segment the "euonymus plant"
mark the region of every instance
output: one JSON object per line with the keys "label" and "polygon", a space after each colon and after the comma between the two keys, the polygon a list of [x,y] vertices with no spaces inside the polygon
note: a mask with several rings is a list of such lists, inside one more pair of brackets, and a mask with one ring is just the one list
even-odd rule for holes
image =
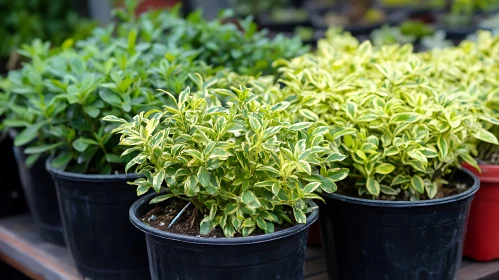
{"label": "euonymus plant", "polygon": [[[499,37],[493,37],[490,32],[482,31],[477,34],[477,38],[476,42],[466,41],[462,42],[459,46],[420,54],[422,58],[433,65],[429,75],[433,86],[448,91],[466,93],[460,101],[470,107],[470,110],[479,113],[482,120],[482,125],[491,133],[497,137],[499,134],[499,79],[497,59],[499,55]],[[478,145],[478,159],[495,164],[499,164],[499,146],[481,141]]]}
{"label": "euonymus plant", "polygon": [[[146,176],[135,181],[138,195],[142,195],[152,188],[158,192],[164,187],[169,187],[169,193],[155,198],[151,203],[173,198],[189,200],[205,216],[200,225],[202,234],[207,234],[215,227],[219,226],[227,237],[232,237],[237,233],[248,237],[257,227],[268,233],[274,232],[274,224],[295,221],[299,223],[306,223],[306,214],[312,210],[308,200],[321,198],[313,192],[319,191],[332,192],[336,190],[335,182],[345,178],[348,170],[333,166],[344,158],[330,142],[326,141],[325,136],[329,131],[327,126],[317,126],[310,122],[288,123],[284,112],[290,103],[281,101],[273,106],[256,102],[257,96],[248,88],[215,90],[221,94],[229,97],[226,107],[208,103],[206,99],[190,93],[187,87],[175,100],[175,105],[165,106],[164,110],[154,110],[137,115],[131,122],[110,115],[103,120],[122,124],[114,131],[121,134],[121,145],[130,147],[123,154],[139,153],[127,164],[127,170],[136,164],[136,171]],[[292,216],[285,210],[290,209]]]}
{"label": "euonymus plant", "polygon": [[464,102],[470,98],[467,92],[442,84],[433,78],[436,65],[430,60],[426,60],[413,53],[411,45],[396,45],[373,48],[369,41],[360,44],[351,36],[331,30],[326,38],[319,43],[317,52],[286,61],[277,62],[284,76],[280,81],[285,85],[282,90],[274,90],[277,100],[287,100],[293,103],[287,110],[297,121],[318,121],[330,125],[331,135],[328,139],[340,144],[340,152],[348,156],[341,164],[350,169],[349,182],[340,191],[351,194],[356,187],[356,195],[387,199],[415,200],[440,197],[455,192],[456,188],[445,179],[463,161],[475,166],[476,140],[497,144],[497,138],[483,127],[482,122],[496,122],[481,110],[477,110],[472,103]]}
{"label": "euonymus plant", "polygon": [[[234,75],[239,79],[256,80],[261,73],[270,71],[269,61],[276,57],[288,57],[306,50],[299,41],[280,38],[271,40],[264,37],[264,33],[256,32],[255,26],[249,19],[241,22],[242,32],[233,24],[223,24],[222,19],[209,22],[202,19],[199,13],[194,13],[186,19],[179,17],[178,8],[168,11],[157,11],[146,13],[137,18],[133,14],[134,1],[128,1],[127,10],[120,10],[117,14],[122,22],[118,24],[96,29],[88,39],[80,41],[68,40],[60,47],[51,49],[49,44],[36,40],[30,45],[26,45],[18,52],[29,60],[20,71],[10,71],[8,81],[1,84],[1,111],[7,117],[3,124],[19,131],[14,143],[19,146],[28,145],[24,151],[30,155],[27,160],[28,165],[34,163],[41,154],[54,153],[56,157],[53,162],[54,167],[78,173],[108,173],[122,172],[127,159],[119,157],[124,148],[117,145],[119,139],[111,135],[112,126],[100,123],[103,116],[115,115],[128,120],[141,111],[158,108],[170,101],[168,96],[155,90],[159,88],[173,92],[179,92],[187,86],[192,86],[202,93],[218,80],[214,76],[219,76],[221,83],[229,83]],[[236,70],[247,76],[241,77],[229,71]],[[196,75],[189,73],[203,73]]]}

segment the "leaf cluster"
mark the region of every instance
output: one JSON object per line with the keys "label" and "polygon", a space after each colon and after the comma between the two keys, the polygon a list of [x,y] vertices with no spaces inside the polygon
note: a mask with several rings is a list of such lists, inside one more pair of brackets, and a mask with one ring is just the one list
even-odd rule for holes
{"label": "leaf cluster", "polygon": [[[396,45],[374,48],[368,40],[360,44],[348,34],[342,34],[333,30],[328,33],[328,37],[320,42],[316,53],[306,55],[287,61],[281,60],[276,63],[283,75],[281,82],[285,85],[282,90],[274,91],[277,100],[293,101],[288,110],[297,122],[303,120],[320,122],[330,125],[331,136],[329,140],[338,143],[341,152],[348,157],[341,164],[350,169],[350,182],[342,191],[351,194],[354,189],[359,196],[367,195],[373,198],[413,200],[441,197],[456,190],[444,179],[463,161],[475,166],[476,140],[497,144],[497,137],[488,131],[482,122],[495,123],[496,119],[473,107],[468,92],[449,86],[451,80],[443,81],[435,78],[437,72],[442,75],[461,74],[452,69],[442,70],[450,64],[433,63],[434,56],[424,60],[424,54],[414,54],[410,44],[402,46]],[[472,80],[475,75],[449,76]],[[440,51],[439,56],[447,55],[445,49]]]}
{"label": "leaf cluster", "polygon": [[266,39],[263,33],[256,32],[255,25],[248,20],[242,23],[243,31],[238,30],[234,24],[223,24],[221,19],[209,22],[202,19],[199,13],[194,13],[186,19],[180,18],[178,6],[170,11],[155,11],[146,13],[137,18],[133,12],[133,1],[129,1],[128,10],[116,10],[120,23],[98,28],[87,39],[78,41],[66,40],[60,47],[52,48],[50,44],[37,39],[30,45],[24,45],[19,53],[31,60],[20,70],[10,72],[7,81],[2,82],[0,90],[0,111],[6,118],[3,125],[18,131],[15,141],[16,146],[26,146],[25,152],[29,155],[28,164],[34,163],[41,154],[55,153],[54,167],[80,173],[99,173],[108,174],[122,171],[128,158],[119,158],[124,148],[117,146],[118,138],[111,135],[112,126],[101,124],[101,118],[107,115],[115,115],[128,120],[141,111],[157,108],[172,101],[166,94],[155,90],[159,88],[173,92],[179,92],[188,85],[204,92],[219,79],[223,83],[230,83],[230,71],[237,70],[246,75],[236,79],[256,80],[259,74],[270,69],[267,61],[275,56],[288,57],[304,50],[301,43],[282,38]]}
{"label": "leaf cluster", "polygon": [[66,38],[71,37],[76,39],[80,39],[84,38],[90,34],[96,23],[81,17],[73,10],[71,1],[65,0],[58,1],[44,0],[18,0],[14,1],[0,0],[0,18],[2,18],[2,24],[0,27],[0,37],[4,40],[0,46],[0,58],[6,58],[13,52],[23,44],[29,43],[36,38],[40,38],[45,41],[49,41],[57,45],[62,43]]}
{"label": "leaf cluster", "polygon": [[110,115],[103,120],[121,124],[114,131],[122,135],[120,145],[130,146],[122,155],[138,153],[127,165],[127,169],[136,166],[136,171],[145,176],[134,181],[139,196],[153,189],[159,193],[164,186],[169,188],[168,194],[156,197],[151,204],[172,198],[191,201],[204,216],[200,224],[201,234],[206,234],[216,227],[220,227],[228,238],[238,234],[248,236],[258,228],[267,233],[273,232],[276,224],[295,221],[299,223],[306,223],[306,214],[313,210],[307,201],[321,198],[314,192],[323,191],[328,193],[336,191],[336,182],[347,177],[348,169],[336,166],[344,157],[325,137],[329,132],[328,127],[315,125],[311,122],[288,123],[285,112],[291,103],[283,101],[272,106],[257,102],[258,96],[249,89],[232,87],[231,90],[219,89],[214,92],[228,98],[226,105],[210,103],[198,94],[190,93],[189,88],[180,93],[171,106],[165,106],[163,110],[154,110],[140,113],[130,122]]}

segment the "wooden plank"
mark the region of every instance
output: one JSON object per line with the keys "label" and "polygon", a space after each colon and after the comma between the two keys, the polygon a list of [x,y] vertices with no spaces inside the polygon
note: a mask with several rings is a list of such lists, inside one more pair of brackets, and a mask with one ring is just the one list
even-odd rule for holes
{"label": "wooden plank", "polygon": [[44,280],[44,277],[40,275],[35,273],[32,271],[27,269],[24,266],[8,256],[2,253],[0,253],[0,260],[4,261],[7,264],[18,271],[21,272],[28,277],[34,280]]}
{"label": "wooden plank", "polygon": [[[66,280],[80,280],[84,278],[77,272],[68,250],[66,248],[45,242],[41,239],[35,230],[31,217],[26,214],[21,215],[8,218],[0,219],[0,259],[33,279]],[[464,259],[458,274],[458,280],[495,280],[499,279],[499,260],[485,263],[475,262],[468,259]],[[304,270],[304,275],[306,280],[327,280],[327,274],[323,250],[319,247],[311,246],[307,248],[307,252]]]}
{"label": "wooden plank", "polygon": [[328,280],[328,276],[327,272],[323,272],[323,273],[318,274],[306,277],[305,276],[305,280]]}
{"label": "wooden plank", "polygon": [[316,275],[325,273],[326,271],[325,259],[321,256],[314,259],[307,260],[305,263],[304,274],[305,279],[309,279],[308,278]]}
{"label": "wooden plank", "polygon": [[35,280],[37,276],[41,276],[45,279],[56,280],[80,280],[84,278],[78,273],[66,248],[51,244],[46,242],[40,238],[35,229],[30,216],[24,213],[23,215],[0,219],[0,255],[4,261],[14,266],[21,271]]}
{"label": "wooden plank", "polygon": [[492,279],[499,279],[499,278],[489,278],[499,272],[499,260],[495,261],[487,262],[470,262],[463,267],[461,269],[458,274],[458,280],[480,280],[485,278]]}

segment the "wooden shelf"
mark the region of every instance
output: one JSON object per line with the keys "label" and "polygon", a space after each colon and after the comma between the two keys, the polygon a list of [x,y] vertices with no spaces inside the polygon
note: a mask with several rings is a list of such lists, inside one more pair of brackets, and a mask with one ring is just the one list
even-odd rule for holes
{"label": "wooden shelf", "polygon": [[[467,259],[463,259],[460,270],[458,274],[457,280],[499,280],[499,260],[488,262],[477,262]],[[327,280],[327,273],[323,254],[320,247],[309,247],[307,249],[307,254],[305,266],[305,280]]]}
{"label": "wooden shelf", "polygon": [[[23,273],[32,279],[63,280],[80,280],[84,279],[77,271],[67,248],[45,242],[40,237],[36,231],[31,217],[27,214],[0,219],[0,260],[5,262]],[[475,262],[464,259],[457,280],[495,280],[499,279],[499,260],[485,263]],[[306,280],[327,280],[327,275],[326,268],[322,251],[320,247],[308,247],[307,252],[304,275]]]}
{"label": "wooden shelf", "polygon": [[83,278],[77,271],[67,248],[45,242],[41,238],[36,231],[31,217],[27,214],[0,219],[0,259],[23,273],[33,279],[62,280],[81,280]]}

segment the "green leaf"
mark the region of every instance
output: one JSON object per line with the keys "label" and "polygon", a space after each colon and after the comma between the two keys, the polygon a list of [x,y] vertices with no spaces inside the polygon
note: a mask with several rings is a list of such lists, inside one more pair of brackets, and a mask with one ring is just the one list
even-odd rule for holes
{"label": "green leaf", "polygon": [[203,187],[207,187],[212,184],[211,183],[210,175],[206,168],[202,167],[200,167],[197,174],[198,180],[201,184]]}
{"label": "green leaf", "polygon": [[366,188],[370,194],[377,196],[379,196],[380,192],[380,185],[378,181],[371,177],[368,177],[366,183]]}
{"label": "green leaf", "polygon": [[419,114],[415,113],[397,113],[399,114],[395,114],[391,117],[389,122],[392,123],[413,123],[419,120],[420,116]]}
{"label": "green leaf", "polygon": [[188,87],[180,93],[178,99],[178,104],[180,105],[185,103],[189,97],[190,95],[190,88]]}
{"label": "green leaf", "polygon": [[409,183],[411,179],[410,177],[405,175],[400,175],[399,173],[392,181],[391,186],[402,184]]}
{"label": "green leaf", "polygon": [[271,108],[272,111],[283,111],[287,108],[289,107],[290,103],[286,101],[282,101],[282,102],[277,103],[273,106]]}
{"label": "green leaf", "polygon": [[226,205],[224,211],[224,215],[229,215],[233,214],[237,211],[237,207],[238,208],[236,203],[230,203]]}
{"label": "green leaf", "polygon": [[245,203],[248,208],[256,209],[257,208],[261,206],[261,204],[257,197],[254,194],[254,193],[249,190],[247,190],[243,192],[242,197],[242,202]]}
{"label": "green leaf", "polygon": [[36,161],[40,158],[41,154],[32,154],[30,155],[26,158],[25,163],[27,168],[31,168],[36,162]]}
{"label": "green leaf", "polygon": [[312,193],[321,186],[321,183],[319,182],[314,182],[307,184],[304,188],[304,192],[308,193]]}
{"label": "green leaf", "polygon": [[398,192],[394,189],[388,186],[384,185],[380,185],[380,189],[383,194],[390,195],[398,195]]}
{"label": "green leaf", "polygon": [[83,139],[81,138],[79,138],[72,142],[72,144],[73,148],[79,152],[83,152],[88,148],[89,144],[88,142],[83,141]]}
{"label": "green leaf", "polygon": [[357,104],[353,102],[349,101],[347,102],[346,103],[346,112],[348,116],[351,120],[355,120],[357,115]]}
{"label": "green leaf", "polygon": [[435,198],[435,197],[437,193],[437,188],[435,184],[434,183],[430,183],[430,184],[425,185],[425,189],[428,196],[431,199]]}
{"label": "green leaf", "polygon": [[447,157],[448,151],[448,144],[446,139],[441,135],[439,135],[437,140],[437,144],[441,158],[443,159]]}
{"label": "green leaf", "polygon": [[297,165],[299,170],[306,173],[310,175],[312,171],[311,169],[311,165],[307,162],[303,160],[300,160]]}
{"label": "green leaf", "polygon": [[399,149],[395,146],[391,146],[389,147],[384,149],[383,157],[384,155],[384,157],[389,156],[391,156],[399,154]]}
{"label": "green leaf", "polygon": [[354,128],[335,127],[333,127],[330,132],[331,132],[332,136],[332,139],[336,139],[343,136],[347,135],[356,134],[357,132],[358,131]]}
{"label": "green leaf", "polygon": [[165,178],[165,171],[163,170],[161,170],[154,174],[153,178],[153,182],[152,182],[154,190],[159,193],[161,191],[161,187],[163,182]]}
{"label": "green leaf", "polygon": [[124,161],[125,160],[120,157],[120,156],[112,154],[106,154],[105,157],[108,162],[113,163],[123,163]]}
{"label": "green leaf", "polygon": [[[99,95],[102,99],[102,100],[111,105],[116,106],[120,106],[123,101],[118,94],[108,89],[102,89],[99,91]],[[112,120],[106,119],[107,117],[104,119],[107,121],[114,121]],[[119,118],[114,117],[117,119]]]}
{"label": "green leaf", "polygon": [[371,122],[377,119],[378,119],[378,115],[370,113],[366,113],[368,114],[362,114],[357,120],[357,122]]}
{"label": "green leaf", "polygon": [[63,152],[52,160],[51,163],[52,166],[57,169],[64,169],[69,163],[72,159],[72,155],[68,152]]}
{"label": "green leaf", "polygon": [[293,208],[293,212],[295,219],[297,223],[306,223],[306,217],[304,213],[299,209],[295,208]]}
{"label": "green leaf", "polygon": [[333,152],[326,158],[325,162],[337,162],[342,161],[347,157],[344,155],[339,153]]}
{"label": "green leaf", "polygon": [[150,204],[154,204],[159,203],[166,200],[171,198],[175,196],[174,195],[170,193],[165,195],[160,195],[153,198],[149,203]]}
{"label": "green leaf", "polygon": [[327,176],[327,178],[328,178],[334,181],[334,182],[339,181],[344,179],[348,176],[349,170],[348,168],[340,168],[338,169],[334,169],[330,170]]}
{"label": "green leaf", "polygon": [[427,163],[427,158],[418,150],[415,150],[408,152],[408,155],[412,158],[423,163]]}
{"label": "green leaf", "polygon": [[259,120],[255,117],[254,116],[250,116],[249,119],[250,125],[253,130],[253,131],[258,132],[259,132],[261,128],[261,124]]}
{"label": "green leaf", "polygon": [[221,112],[226,113],[228,110],[226,108],[219,106],[214,106],[216,107],[211,107],[206,110],[206,114],[223,113]]}
{"label": "green leaf", "polygon": [[278,182],[276,182],[272,184],[272,193],[277,196],[279,193],[281,189],[280,183]]}
{"label": "green leaf", "polygon": [[294,124],[289,127],[289,130],[296,131],[302,130],[307,128],[309,127],[314,123],[308,122],[299,122]]}
{"label": "green leaf", "polygon": [[424,181],[420,176],[416,175],[414,175],[411,179],[411,184],[414,189],[418,192],[420,193],[424,193],[425,190]]}
{"label": "green leaf", "polygon": [[375,167],[375,173],[381,174],[385,175],[391,173],[395,168],[396,167],[391,164],[386,163],[382,163]]}
{"label": "green leaf", "polygon": [[26,144],[30,142],[36,138],[37,136],[38,130],[48,123],[46,121],[34,124],[27,127],[17,135],[14,141],[14,145],[17,146],[21,146]]}
{"label": "green leaf", "polygon": [[196,195],[199,190],[197,178],[197,176],[193,175],[189,175],[186,179],[184,183],[184,190],[188,196],[192,196]]}
{"label": "green leaf", "polygon": [[50,144],[40,145],[33,147],[26,148],[24,151],[25,154],[38,154],[46,152],[50,152],[54,150],[58,147],[62,146],[65,143],[57,143],[53,144]]}
{"label": "green leaf", "polygon": [[491,124],[495,125],[499,125],[499,120],[496,118],[490,116],[480,115],[479,117],[480,119],[485,121]]}
{"label": "green leaf", "polygon": [[207,234],[211,231],[213,227],[211,219],[207,216],[201,221],[200,226],[200,234],[204,234],[203,235]]}
{"label": "green leaf", "polygon": [[497,145],[499,144],[498,140],[495,135],[488,131],[484,129],[481,129],[479,130],[473,134],[474,137],[482,141],[493,144]]}
{"label": "green leaf", "polygon": [[300,109],[298,113],[307,119],[313,121],[317,121],[319,118],[319,116],[315,113],[310,110],[306,109]]}
{"label": "green leaf", "polygon": [[267,230],[267,224],[262,218],[258,217],[257,216],[256,221],[257,225],[260,229],[265,230]]}
{"label": "green leaf", "polygon": [[332,193],[336,191],[337,189],[337,187],[336,183],[332,180],[328,178],[324,178],[321,180],[321,184],[320,187],[324,192],[328,193]]}

